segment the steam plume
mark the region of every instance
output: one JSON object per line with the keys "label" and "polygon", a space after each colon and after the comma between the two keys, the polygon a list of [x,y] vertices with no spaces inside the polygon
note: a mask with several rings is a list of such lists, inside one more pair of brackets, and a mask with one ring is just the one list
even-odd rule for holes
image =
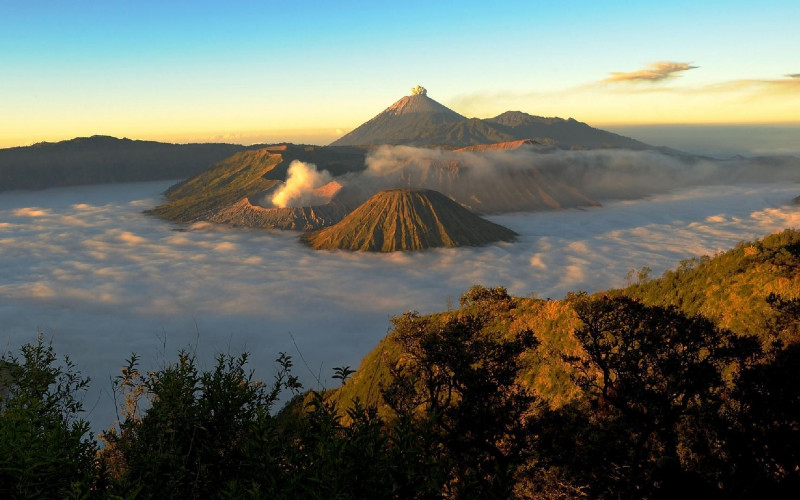
{"label": "steam plume", "polygon": [[332,178],[329,172],[324,170],[319,173],[315,165],[303,162],[295,159],[290,165],[287,172],[287,179],[285,185],[278,189],[271,200],[274,206],[283,208],[290,206],[302,206],[313,205],[316,200],[313,190],[322,186],[330,182]]}

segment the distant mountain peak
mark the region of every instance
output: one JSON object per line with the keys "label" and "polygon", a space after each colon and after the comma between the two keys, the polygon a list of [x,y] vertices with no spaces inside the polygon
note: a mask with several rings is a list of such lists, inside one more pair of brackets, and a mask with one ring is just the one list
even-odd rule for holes
{"label": "distant mountain peak", "polygon": [[421,130],[445,124],[464,121],[466,118],[429,97],[425,88],[417,86],[412,89],[412,95],[403,97],[374,117],[349,133],[332,143],[333,146],[354,146],[384,144],[403,144],[417,136]]}
{"label": "distant mountain peak", "polygon": [[331,146],[371,146],[384,144],[435,147],[462,147],[485,144],[523,140],[531,140],[562,149],[612,148],[649,149],[648,145],[635,140],[595,128],[571,118],[547,117],[535,116],[519,111],[507,111],[493,118],[481,119],[469,119],[428,97],[426,88],[417,85],[411,89],[411,95],[402,98],[371,119],[332,143]]}
{"label": "distant mountain peak", "polygon": [[458,121],[466,119],[466,118],[429,97],[428,97],[426,91],[422,93],[418,93],[406,96],[397,101],[384,111],[383,114],[397,115],[421,113],[430,114],[442,114],[452,118],[448,121]]}

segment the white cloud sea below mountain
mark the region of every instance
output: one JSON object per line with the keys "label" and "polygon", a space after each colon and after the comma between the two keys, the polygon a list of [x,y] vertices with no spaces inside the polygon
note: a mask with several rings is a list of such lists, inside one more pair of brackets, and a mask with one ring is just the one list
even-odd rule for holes
{"label": "white cloud sea below mountain", "polygon": [[92,378],[92,388],[84,403],[95,431],[109,427],[115,418],[109,378],[115,376],[133,351],[141,355],[143,368],[155,368],[172,359],[180,347],[196,349],[203,368],[210,368],[215,352],[251,352],[251,366],[259,377],[270,379],[274,370],[273,361],[281,350],[295,357],[295,370],[307,387],[318,387],[312,372],[328,383],[334,366],[356,366],[387,332],[391,316],[412,309],[427,312],[442,310],[473,284],[507,287],[512,294],[559,298],[571,290],[593,291],[624,285],[628,270],[649,266],[657,276],[683,259],[722,252],[743,240],[754,239],[788,227],[800,227],[800,208],[791,201],[800,193],[800,184],[767,184],[690,188],[630,201],[606,201],[601,207],[489,217],[521,234],[518,241],[477,248],[440,249],[414,253],[377,254],[314,251],[298,243],[298,233],[236,229],[203,224],[185,227],[141,214],[142,210],[158,204],[169,181],[57,189],[0,193],[0,341],[4,350],[16,350],[40,331],[50,337],[59,355],[68,354],[82,372]]}

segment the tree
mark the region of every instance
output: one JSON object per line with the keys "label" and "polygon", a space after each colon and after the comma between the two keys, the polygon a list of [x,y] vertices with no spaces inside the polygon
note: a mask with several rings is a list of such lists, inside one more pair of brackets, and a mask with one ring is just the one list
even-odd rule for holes
{"label": "tree", "polygon": [[[279,475],[278,463],[267,458],[277,450],[273,434],[274,420],[270,412],[282,389],[297,390],[300,384],[290,373],[291,359],[283,354],[278,359],[279,371],[271,388],[254,379],[252,371],[246,371],[247,356],[218,355],[215,367],[209,371],[198,371],[194,355],[182,350],[176,363],[158,371],[142,374],[137,367],[137,358],[133,356],[116,382],[114,391],[124,394],[123,417],[118,429],[107,430],[102,436],[107,444],[103,454],[117,476],[117,488],[124,494],[141,491],[144,497],[159,496],[174,498],[213,498],[222,496],[226,489],[240,483],[270,483],[270,474]],[[265,455],[257,460],[245,452],[257,448]],[[258,462],[266,462],[266,466],[248,467]],[[255,447],[251,441],[259,441],[263,446]]]}
{"label": "tree", "polygon": [[393,380],[383,391],[383,397],[402,422],[414,421],[423,435],[430,436],[427,454],[448,472],[449,480],[442,490],[458,497],[508,497],[514,484],[514,474],[524,461],[522,450],[528,447],[531,437],[529,432],[534,396],[516,380],[522,367],[521,356],[538,343],[531,332],[526,330],[515,334],[491,328],[496,317],[487,311],[509,311],[515,303],[502,288],[474,287],[461,298],[462,309],[452,314],[423,317],[413,312],[394,318],[395,337],[404,350],[401,359],[391,370]]}
{"label": "tree", "polygon": [[660,482],[663,488],[670,487],[651,474],[672,470],[670,463],[678,464],[678,471],[702,470],[711,476],[716,469],[711,466],[716,456],[718,416],[733,374],[752,362],[760,352],[760,344],[755,337],[738,336],[727,330],[718,328],[709,320],[700,316],[687,317],[674,307],[651,307],[626,297],[589,299],[585,295],[575,298],[574,309],[583,326],[573,333],[587,354],[583,357],[565,357],[576,369],[576,381],[590,397],[596,417],[607,425],[612,421],[622,422],[627,430],[626,442],[620,444],[632,451],[628,464],[612,464],[628,470],[637,488],[648,489]]}

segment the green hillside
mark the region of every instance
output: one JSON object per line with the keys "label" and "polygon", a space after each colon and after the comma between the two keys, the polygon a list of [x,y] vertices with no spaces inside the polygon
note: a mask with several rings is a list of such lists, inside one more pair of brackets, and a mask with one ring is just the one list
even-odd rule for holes
{"label": "green hillside", "polygon": [[775,320],[776,312],[765,300],[771,293],[788,298],[800,297],[800,232],[788,230],[756,241],[739,243],[735,248],[714,257],[704,257],[682,261],[677,269],[668,271],[660,278],[633,284],[623,290],[616,292],[636,298],[653,305],[675,306],[689,315],[703,315],[721,326],[742,334],[764,335],[764,325]]}
{"label": "green hillside", "polygon": [[[800,298],[800,231],[787,230],[756,241],[743,243],[720,255],[684,261],[679,268],[665,272],[661,278],[634,284],[624,289],[599,292],[593,297],[630,297],[650,306],[673,306],[688,316],[701,315],[741,336],[753,335],[761,339],[766,348],[776,339],[773,328],[781,313],[767,301],[770,294],[776,294],[786,299]],[[581,397],[581,392],[573,381],[575,371],[561,356],[584,356],[579,343],[573,333],[582,323],[575,312],[575,305],[585,299],[584,294],[570,294],[562,300],[546,300],[526,298],[508,298],[509,307],[492,309],[493,319],[505,325],[502,330],[511,335],[526,330],[535,331],[540,344],[526,357],[527,367],[523,373],[523,379],[550,408],[559,408]],[[381,397],[379,388],[388,381],[389,368],[402,359],[402,353],[395,340],[395,333],[390,333],[362,362],[361,366],[351,380],[333,396],[346,407],[348,402],[357,399],[370,404],[379,404]],[[793,331],[783,331],[783,342],[797,342]],[[433,317],[445,317],[457,315],[459,311],[439,313]]]}

